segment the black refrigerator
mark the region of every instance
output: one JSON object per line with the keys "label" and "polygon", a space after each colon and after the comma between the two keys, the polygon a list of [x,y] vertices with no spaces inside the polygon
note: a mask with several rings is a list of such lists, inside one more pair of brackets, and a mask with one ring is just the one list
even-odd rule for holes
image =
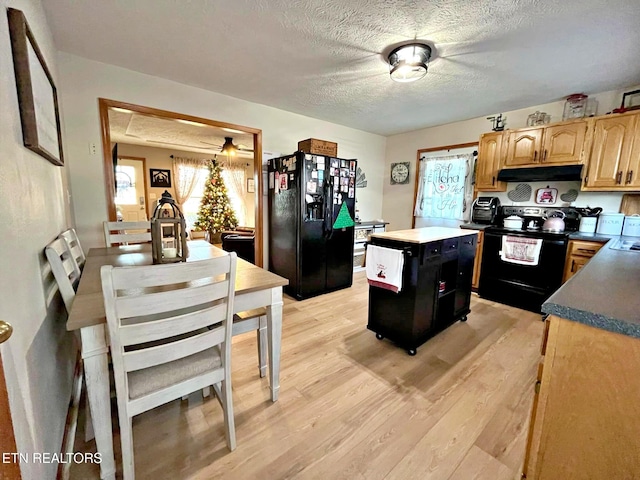
{"label": "black refrigerator", "polygon": [[269,260],[269,270],[288,279],[290,283],[285,288],[286,293],[299,300],[352,286],[354,233],[356,161],[299,152],[290,155],[269,160],[268,169]]}

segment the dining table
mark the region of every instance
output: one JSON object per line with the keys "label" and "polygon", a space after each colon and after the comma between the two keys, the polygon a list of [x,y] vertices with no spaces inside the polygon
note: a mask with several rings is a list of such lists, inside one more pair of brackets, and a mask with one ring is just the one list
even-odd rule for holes
{"label": "dining table", "polygon": [[[89,250],[73,304],[70,310],[66,325],[67,330],[79,332],[89,408],[97,450],[101,458],[100,473],[101,479],[115,479],[116,472],[114,454],[110,396],[109,363],[109,344],[100,273],[101,267],[107,265],[121,267],[153,264],[151,244],[136,244],[113,247],[93,248]],[[260,308],[266,308],[267,321],[269,383],[272,401],[277,401],[279,392],[279,381],[283,300],[282,287],[288,284],[288,280],[238,257],[236,271],[234,314]],[[203,240],[188,241],[188,262],[208,259],[229,254]]]}

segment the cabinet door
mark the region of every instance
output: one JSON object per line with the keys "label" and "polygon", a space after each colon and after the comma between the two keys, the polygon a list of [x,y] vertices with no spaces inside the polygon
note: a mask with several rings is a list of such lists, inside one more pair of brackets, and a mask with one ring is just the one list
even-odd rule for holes
{"label": "cabinet door", "polygon": [[566,281],[574,275],[582,268],[587,264],[591,257],[585,257],[572,255],[568,260],[567,264],[565,267],[564,277],[564,281]]}
{"label": "cabinet door", "polygon": [[587,128],[587,122],[584,121],[567,124],[549,126],[544,129],[543,150],[541,162],[544,164],[580,164],[582,159],[581,156],[585,140]]}
{"label": "cabinet door", "polygon": [[476,172],[476,190],[481,191],[506,191],[506,182],[497,182],[497,174],[500,167],[503,149],[503,133],[501,132],[483,134],[480,138]]}
{"label": "cabinet door", "polygon": [[484,232],[479,230],[478,235],[477,244],[474,262],[472,282],[472,287],[477,289],[479,285],[479,280],[481,267],[481,263],[483,242]]}
{"label": "cabinet door", "polygon": [[636,115],[635,129],[634,134],[633,149],[627,171],[624,176],[623,182],[625,187],[631,187],[635,190],[640,190],[640,115]]}
{"label": "cabinet door", "polygon": [[543,132],[543,127],[537,127],[539,128],[522,129],[510,132],[507,154],[505,162],[505,166],[511,167],[535,164],[540,162]]}
{"label": "cabinet door", "polygon": [[600,118],[595,121],[593,142],[587,175],[584,182],[586,187],[604,187],[609,190],[613,187],[624,187],[625,177],[629,164],[634,131],[637,115],[622,115],[613,117]]}
{"label": "cabinet door", "polygon": [[460,245],[458,257],[458,263],[454,312],[454,317],[467,314],[469,310],[474,263],[474,261],[477,245],[477,239],[474,235],[460,238]]}

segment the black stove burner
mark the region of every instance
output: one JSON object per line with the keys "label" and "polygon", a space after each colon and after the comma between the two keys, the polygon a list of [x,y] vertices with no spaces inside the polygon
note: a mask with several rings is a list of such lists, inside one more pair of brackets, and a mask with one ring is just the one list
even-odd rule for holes
{"label": "black stove burner", "polygon": [[494,226],[485,228],[485,232],[495,233],[495,234],[519,236],[530,238],[539,238],[553,240],[562,240],[567,238],[571,232],[556,232],[538,229],[533,230],[528,228],[518,229],[508,229],[503,227]]}

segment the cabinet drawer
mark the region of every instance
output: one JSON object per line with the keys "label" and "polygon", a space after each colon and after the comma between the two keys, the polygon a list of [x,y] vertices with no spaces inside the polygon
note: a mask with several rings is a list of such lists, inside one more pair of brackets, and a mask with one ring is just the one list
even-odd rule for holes
{"label": "cabinet drawer", "polygon": [[576,240],[572,240],[570,243],[569,255],[573,256],[578,255],[578,256],[591,257],[598,251],[602,248],[603,244],[595,242],[582,241]]}
{"label": "cabinet drawer", "polygon": [[444,255],[456,253],[458,252],[460,246],[461,240],[460,238],[452,238],[448,239],[442,241],[442,254]]}

